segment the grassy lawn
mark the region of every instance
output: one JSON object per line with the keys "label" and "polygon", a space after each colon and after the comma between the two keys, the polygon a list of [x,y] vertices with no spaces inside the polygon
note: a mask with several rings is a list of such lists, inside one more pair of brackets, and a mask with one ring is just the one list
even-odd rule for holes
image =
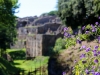
{"label": "grassy lawn", "polygon": [[47,65],[48,61],[48,57],[38,57],[34,60],[14,60],[14,65],[19,68],[21,68],[27,71],[32,70],[36,70],[34,69],[44,65]]}
{"label": "grassy lawn", "polygon": [[48,60],[49,57],[39,56],[37,57],[33,60],[24,60],[26,59],[25,56],[25,49],[20,50],[16,49],[7,49],[7,53],[9,53],[13,59],[13,65],[14,65],[19,68],[25,70],[25,72],[32,71],[34,71],[36,67],[37,68],[38,68],[45,65],[46,66],[47,66]]}

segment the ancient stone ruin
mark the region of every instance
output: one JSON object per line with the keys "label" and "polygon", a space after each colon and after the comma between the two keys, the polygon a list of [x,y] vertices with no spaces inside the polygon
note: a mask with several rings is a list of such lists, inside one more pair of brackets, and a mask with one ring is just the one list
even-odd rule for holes
{"label": "ancient stone ruin", "polygon": [[59,37],[59,35],[51,35],[39,34],[35,34],[37,35],[28,36],[26,39],[26,55],[27,59],[29,57],[34,57],[39,56],[46,55],[47,52],[48,54],[49,48],[49,47],[53,47],[55,44],[56,39],[60,37],[63,37],[62,33]]}
{"label": "ancient stone ruin", "polygon": [[19,49],[26,48],[26,55],[27,59],[29,57],[34,57],[44,55],[48,52],[49,49],[47,49],[51,46],[54,46],[55,42],[58,37],[62,37],[63,35],[61,33],[63,29],[64,25],[63,27],[59,18],[55,16],[49,16],[39,17],[33,16],[35,17],[31,17],[19,18],[17,20],[17,35],[18,33],[17,37],[18,41],[15,41],[17,42],[13,45],[11,45],[11,48],[15,48]]}

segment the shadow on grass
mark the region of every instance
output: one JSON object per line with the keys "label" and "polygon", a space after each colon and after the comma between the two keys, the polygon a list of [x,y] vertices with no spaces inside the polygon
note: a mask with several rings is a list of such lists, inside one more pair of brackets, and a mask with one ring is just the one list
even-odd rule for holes
{"label": "shadow on grass", "polygon": [[11,63],[14,65],[20,65],[20,63]]}
{"label": "shadow on grass", "polygon": [[11,55],[11,56],[13,60],[21,60],[25,59],[25,55],[26,55],[24,51],[22,50],[16,50],[8,53]]}

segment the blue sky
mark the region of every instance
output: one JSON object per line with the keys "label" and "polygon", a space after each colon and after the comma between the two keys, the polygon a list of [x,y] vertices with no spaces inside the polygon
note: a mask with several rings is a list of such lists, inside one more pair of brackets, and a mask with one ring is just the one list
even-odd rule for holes
{"label": "blue sky", "polygon": [[43,13],[48,12],[54,10],[56,10],[57,0],[19,0],[20,5],[21,3],[20,8],[19,8],[15,11],[19,11],[19,13],[14,14],[19,17],[22,17],[33,16],[37,15],[38,16],[42,14]]}

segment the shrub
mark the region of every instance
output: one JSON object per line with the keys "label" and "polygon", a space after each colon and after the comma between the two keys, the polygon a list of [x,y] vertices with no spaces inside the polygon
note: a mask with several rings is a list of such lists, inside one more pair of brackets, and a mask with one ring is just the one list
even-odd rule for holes
{"label": "shrub", "polygon": [[54,52],[58,51],[62,49],[65,49],[65,45],[66,43],[64,39],[60,38],[59,37],[56,41],[54,48]]}
{"label": "shrub", "polygon": [[65,44],[66,49],[70,47],[71,46],[75,45],[76,43],[76,38],[66,38],[66,46]]}
{"label": "shrub", "polygon": [[[76,61],[76,64],[74,68],[73,73],[76,73],[77,71],[81,74],[78,75],[84,74],[85,75],[89,74],[87,75],[100,75],[100,60],[99,62],[100,58],[100,47],[98,46],[93,47],[95,48],[90,47],[86,47],[84,48],[83,46],[84,49],[81,48],[81,49],[86,51],[86,52],[80,55],[80,59],[77,63]],[[97,73],[99,74],[94,74]]]}
{"label": "shrub", "polygon": [[82,40],[92,41],[93,40],[97,38],[98,35],[99,37],[100,33],[100,26],[98,22],[97,22],[93,25],[92,23],[91,25],[89,24],[85,26],[82,27],[82,31],[85,33],[79,35]]}

